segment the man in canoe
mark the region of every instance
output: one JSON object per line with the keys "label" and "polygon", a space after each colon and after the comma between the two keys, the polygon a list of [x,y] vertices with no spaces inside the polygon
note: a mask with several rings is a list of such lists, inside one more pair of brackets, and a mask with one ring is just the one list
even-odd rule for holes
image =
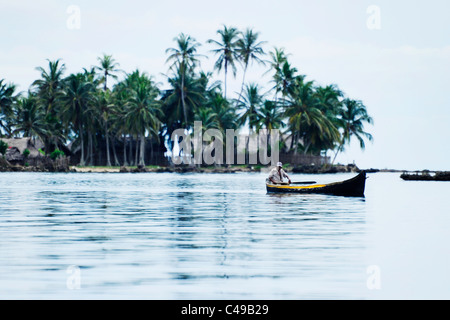
{"label": "man in canoe", "polygon": [[279,184],[286,183],[282,180],[285,178],[287,179],[289,184],[291,184],[291,181],[289,177],[286,173],[282,168],[282,163],[280,162],[278,162],[276,167],[271,170],[269,174],[268,180],[272,183],[275,184]]}

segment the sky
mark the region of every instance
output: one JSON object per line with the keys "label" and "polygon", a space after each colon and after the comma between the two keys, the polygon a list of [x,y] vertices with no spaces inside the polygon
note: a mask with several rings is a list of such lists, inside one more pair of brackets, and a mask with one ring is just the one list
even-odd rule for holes
{"label": "sky", "polygon": [[[374,137],[373,143],[368,142],[364,151],[354,141],[336,160],[341,163],[355,163],[361,168],[370,168],[410,170],[450,170],[450,94],[450,23],[448,17],[450,2],[446,0],[411,1],[359,0],[329,0],[307,1],[300,0],[258,1],[231,0],[225,1],[82,1],[72,0],[10,1],[0,0],[0,26],[3,31],[0,43],[0,78],[17,85],[19,91],[26,92],[33,80],[39,77],[36,66],[46,66],[46,60],[62,59],[69,74],[97,64],[97,58],[104,53],[113,55],[124,71],[131,72],[137,68],[151,75],[164,86],[164,75],[168,70],[166,49],[175,45],[173,39],[182,32],[193,37],[202,44],[198,52],[209,57],[201,60],[201,68],[206,71],[212,71],[215,60],[206,39],[218,39],[216,32],[223,24],[241,29],[252,28],[260,33],[260,39],[266,41],[265,50],[270,51],[274,46],[284,48],[292,65],[302,74],[319,85],[336,84],[349,98],[361,100],[374,120],[374,124],[365,127]],[[266,69],[253,64],[248,71],[247,81],[259,83],[266,91],[270,89],[270,74],[263,75]],[[242,74],[238,72],[236,79],[229,77],[228,92],[239,92]],[[223,80],[223,74],[214,73],[217,80]]]}

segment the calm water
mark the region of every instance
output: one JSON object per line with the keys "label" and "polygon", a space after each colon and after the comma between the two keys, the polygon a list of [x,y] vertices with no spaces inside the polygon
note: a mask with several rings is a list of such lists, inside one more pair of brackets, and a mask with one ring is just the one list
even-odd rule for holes
{"label": "calm water", "polygon": [[[58,174],[32,173],[0,173],[0,298],[5,299],[347,299],[450,298],[450,252],[449,245],[450,215],[449,208],[450,182],[403,182],[398,174],[386,173],[369,174],[365,198],[351,198],[320,195],[272,195],[265,193],[264,174],[175,174],[171,173],[121,174],[81,173]],[[327,182],[350,178],[353,174],[293,175],[292,180],[312,180]]]}

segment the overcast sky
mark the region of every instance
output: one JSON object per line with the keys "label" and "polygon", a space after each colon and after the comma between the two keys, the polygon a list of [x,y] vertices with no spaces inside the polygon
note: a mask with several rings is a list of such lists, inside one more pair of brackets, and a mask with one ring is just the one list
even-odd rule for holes
{"label": "overcast sky", "polygon": [[[449,20],[450,0],[409,1],[353,0],[283,1],[234,1],[75,1],[48,0],[40,1],[0,1],[0,25],[2,32],[0,44],[0,78],[18,85],[20,91],[26,91],[31,82],[39,76],[35,66],[46,66],[46,59],[62,59],[70,73],[93,66],[102,53],[112,54],[126,72],[137,68],[150,74],[162,83],[167,70],[165,49],[174,46],[173,38],[181,32],[191,35],[203,44],[198,51],[211,57],[202,61],[202,69],[210,72],[215,59],[209,51],[213,48],[205,43],[206,39],[217,38],[216,31],[224,24],[242,29],[251,27],[260,32],[261,40],[267,41],[266,52],[274,46],[283,47],[290,55],[290,61],[300,72],[321,85],[336,84],[350,98],[362,100],[376,124],[366,128],[374,135],[374,143],[368,143],[364,153],[355,142],[337,160],[342,163],[354,162],[361,168],[379,168],[449,170],[450,142],[450,25]],[[269,89],[268,76],[263,77],[264,68],[252,67],[247,78]],[[236,80],[230,79],[229,92],[237,91],[241,80],[239,72]]]}

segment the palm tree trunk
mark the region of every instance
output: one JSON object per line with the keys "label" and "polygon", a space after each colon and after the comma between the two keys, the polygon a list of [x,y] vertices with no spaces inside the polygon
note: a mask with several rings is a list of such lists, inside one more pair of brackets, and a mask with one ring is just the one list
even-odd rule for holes
{"label": "palm tree trunk", "polygon": [[126,147],[127,143],[126,136],[124,133],[123,138],[123,164],[124,166],[128,166],[127,160],[127,156],[126,154],[127,152]]}
{"label": "palm tree trunk", "polygon": [[180,71],[182,72],[181,77],[181,96],[183,111],[184,115],[185,125],[186,127],[188,125],[187,120],[187,110],[186,110],[184,90],[185,84],[185,77],[184,68]]}
{"label": "palm tree trunk", "polygon": [[148,164],[152,164],[153,162],[153,156],[154,158],[153,149],[153,145],[151,137],[151,134],[150,136],[150,152],[151,150],[150,155],[150,163]]}
{"label": "palm tree trunk", "polygon": [[91,166],[93,165],[93,149],[92,145],[93,145],[92,133],[91,132],[88,136],[88,155],[86,161],[90,167]]}
{"label": "palm tree trunk", "polygon": [[241,88],[237,102],[238,100],[239,102],[242,96],[242,93],[244,88],[246,73],[248,65],[247,63],[244,68],[243,79],[242,81]]}
{"label": "palm tree trunk", "polygon": [[90,152],[92,156],[92,162],[93,166],[95,164],[95,160],[94,145],[94,133],[91,133],[90,137],[91,137],[92,142],[90,148]]}
{"label": "palm tree trunk", "polygon": [[[249,142],[253,131],[251,126],[249,122],[249,132],[246,143],[246,148],[245,152],[247,153],[247,156],[243,159],[247,158],[247,160],[246,164],[250,165],[250,152],[249,148],[250,146]],[[248,120],[250,123],[250,118]]]}
{"label": "palm tree trunk", "polygon": [[116,150],[115,145],[115,136],[112,136],[111,139],[111,147],[113,151],[114,160],[115,166],[120,166],[120,163],[118,159]]}
{"label": "palm tree trunk", "polygon": [[84,139],[83,130],[81,124],[79,124],[79,128],[81,144],[81,157],[79,165],[81,166],[85,166],[85,162],[84,145]]}
{"label": "palm tree trunk", "polygon": [[227,60],[225,60],[225,64],[224,69],[225,70],[224,75],[224,96],[226,101],[227,97]]}
{"label": "palm tree trunk", "polygon": [[331,164],[332,165],[333,165],[339,152],[342,151],[343,144],[341,144],[336,151],[335,155]]}
{"label": "palm tree trunk", "polygon": [[140,154],[139,165],[145,166],[144,156],[145,152],[145,134],[142,134],[140,137]]}
{"label": "palm tree trunk", "polygon": [[312,143],[313,142],[309,141],[306,146],[305,151],[304,149],[304,154],[307,154],[307,152],[309,148]]}
{"label": "palm tree trunk", "polygon": [[132,148],[133,148],[133,138],[131,134],[130,136],[129,151],[130,166],[131,165],[133,165]]}
{"label": "palm tree trunk", "polygon": [[135,158],[134,164],[137,165],[138,163],[138,157],[139,141],[139,134],[136,138],[136,143]]}
{"label": "palm tree trunk", "polygon": [[105,123],[105,129],[106,147],[106,153],[107,163],[106,164],[107,166],[111,166],[110,155],[109,141],[108,126],[106,121]]}
{"label": "palm tree trunk", "polygon": [[296,132],[295,138],[294,153],[295,154],[297,154],[298,148],[299,138],[297,133]]}
{"label": "palm tree trunk", "polygon": [[294,144],[295,134],[293,133],[291,133],[291,139],[290,143],[289,152],[292,152]]}

